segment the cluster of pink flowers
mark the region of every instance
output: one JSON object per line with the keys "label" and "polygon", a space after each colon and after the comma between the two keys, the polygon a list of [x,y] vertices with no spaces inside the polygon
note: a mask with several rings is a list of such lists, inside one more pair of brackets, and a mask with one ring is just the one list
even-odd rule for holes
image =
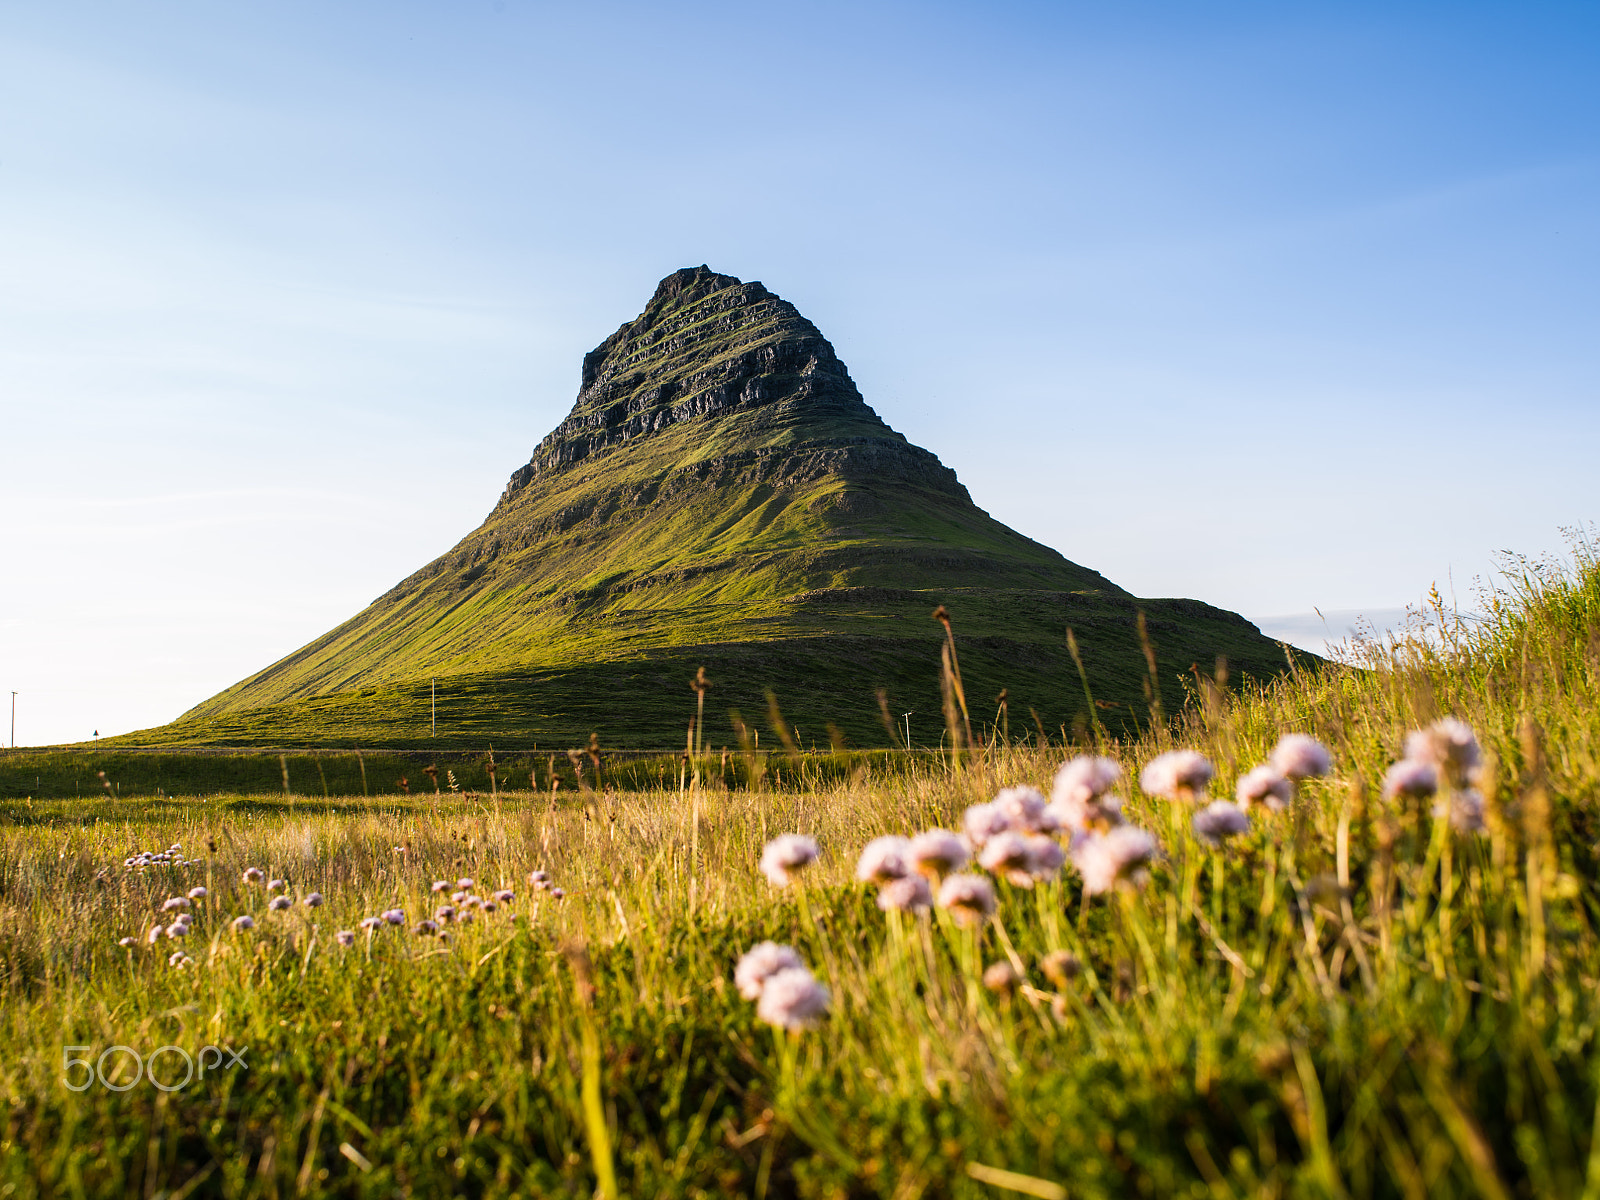
{"label": "cluster of pink flowers", "polygon": [[1434,806],[1435,817],[1448,817],[1453,828],[1460,833],[1482,833],[1486,831],[1484,798],[1476,788],[1481,764],[1481,750],[1473,730],[1458,718],[1444,717],[1424,729],[1410,733],[1405,742],[1405,756],[1387,771],[1382,793],[1386,800],[1429,799],[1443,790],[1448,796]]}
{"label": "cluster of pink flowers", "polygon": [[829,989],[814,978],[794,948],[764,941],[751,948],[737,962],[734,974],[736,987],[745,999],[757,1001],[757,1016],[768,1024],[792,1032],[811,1028],[827,1013],[831,1000]]}

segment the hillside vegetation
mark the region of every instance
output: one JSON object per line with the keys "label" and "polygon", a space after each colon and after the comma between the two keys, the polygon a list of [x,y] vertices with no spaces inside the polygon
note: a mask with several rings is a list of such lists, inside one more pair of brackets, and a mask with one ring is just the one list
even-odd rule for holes
{"label": "hillside vegetation", "polygon": [[[960,761],[779,791],[702,789],[332,800],[310,813],[270,796],[148,803],[6,802],[0,874],[0,1011],[11,1051],[0,1070],[6,1122],[0,1169],[17,1194],[354,1195],[701,1196],[1591,1196],[1600,1194],[1596,1030],[1600,1023],[1596,800],[1600,779],[1600,565],[1582,553],[1576,571],[1528,573],[1479,626],[1454,623],[1367,652],[1363,668],[1330,664],[1230,694],[1196,683],[1191,704],[1142,740],[1096,746],[1124,766],[1125,818],[1161,844],[1147,871],[1091,896],[1086,857],[1022,885],[997,869],[993,918],[964,923],[961,908],[883,912],[853,870],[865,843],[881,834],[960,827],[963,810],[1012,784],[1044,787],[1073,747],[998,744]],[[1251,808],[1248,829],[1213,849],[1192,831],[1193,804],[1139,790],[1140,767],[1174,745],[1204,753],[1223,796],[1289,732],[1310,732],[1331,751],[1331,772],[1303,779],[1285,812]],[[1413,731],[1449,715],[1471,724],[1483,754],[1440,798],[1386,796],[1380,785]],[[830,1000],[811,1027],[784,1032],[761,1019],[804,1012],[741,996],[734,965],[764,938],[792,948]],[[169,1094],[135,1078],[133,1058],[165,1047],[248,1046],[248,1069],[222,1068]],[[411,932],[441,901],[430,880],[516,892],[470,922]],[[784,832],[814,837],[822,856],[779,888],[757,869],[764,846]],[[143,940],[163,900],[205,886],[185,937]],[[63,1085],[63,1046],[103,1067],[81,1094]],[[288,909],[274,913],[250,866],[287,881]],[[361,918],[403,909],[405,924],[362,931]],[[124,859],[179,843],[188,862]],[[170,1084],[184,1064],[169,1050],[154,1069]]]}

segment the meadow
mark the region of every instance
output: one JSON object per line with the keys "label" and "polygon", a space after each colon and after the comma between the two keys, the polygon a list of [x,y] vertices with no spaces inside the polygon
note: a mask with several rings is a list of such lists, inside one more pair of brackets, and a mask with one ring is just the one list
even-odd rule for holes
{"label": "meadow", "polygon": [[[1596,858],[1600,739],[1600,565],[1581,547],[1574,570],[1526,564],[1478,624],[1438,607],[1432,629],[1354,650],[1357,659],[1234,690],[1193,675],[1187,704],[1130,740],[1091,727],[1071,746],[989,728],[961,752],[807,772],[800,754],[780,773],[752,755],[732,788],[718,757],[656,789],[595,788],[408,796],[207,795],[198,799],[36,798],[0,806],[1,1194],[188,1196],[1381,1196],[1600,1196],[1600,948]],[[1087,753],[1120,764],[1121,818],[1159,844],[1149,861],[1092,862],[1062,835],[1063,868],[979,870],[996,904],[883,910],[884,885],[857,880],[858,857],[872,838],[965,826],[967,809],[1023,784],[1049,797],[1062,762]],[[1307,733],[1330,751],[1330,770],[1299,777],[1282,812],[1256,802],[1236,836],[1197,837],[1195,814],[1270,757],[1284,733]],[[1444,762],[1438,796],[1384,787],[1411,734],[1449,716],[1470,726],[1481,753]],[[790,947],[828,996],[825,1013],[783,1008],[734,974],[742,955],[764,940]],[[780,886],[759,869],[765,847],[785,833],[813,838],[821,854]],[[1205,755],[1215,777],[1187,788],[1142,773],[1175,747]]]}

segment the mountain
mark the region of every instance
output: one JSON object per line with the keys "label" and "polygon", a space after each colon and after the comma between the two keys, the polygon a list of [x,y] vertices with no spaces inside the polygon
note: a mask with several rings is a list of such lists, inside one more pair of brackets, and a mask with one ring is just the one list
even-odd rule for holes
{"label": "mountain", "polygon": [[764,728],[770,689],[805,743],[841,736],[856,745],[888,744],[876,690],[884,688],[897,723],[911,710],[913,741],[936,744],[941,726],[937,668],[943,629],[929,614],[941,603],[950,611],[975,720],[988,721],[1006,687],[1013,720],[1055,731],[1088,720],[1084,688],[1065,647],[1067,627],[1076,630],[1101,718],[1115,727],[1143,715],[1146,668],[1135,625],[1142,610],[1161,661],[1168,710],[1183,700],[1178,675],[1226,656],[1234,672],[1265,676],[1283,667],[1282,649],[1240,617],[1193,600],[1141,599],[988,516],[938,458],[893,431],[864,400],[826,338],[791,304],[764,288],[698,266],[664,278],[642,313],[584,357],[579,396],[567,418],[538,445],[479,528],[336,629],[194,708],[173,724],[126,738],[143,744],[564,746],[598,735],[610,747],[681,747],[695,698],[688,681],[702,665],[709,675],[707,742],[736,742],[730,709]]}

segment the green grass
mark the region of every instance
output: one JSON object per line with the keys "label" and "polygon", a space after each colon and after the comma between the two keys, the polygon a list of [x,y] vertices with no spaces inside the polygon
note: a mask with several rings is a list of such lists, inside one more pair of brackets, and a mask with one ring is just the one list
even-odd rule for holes
{"label": "green grass", "polygon": [[[40,800],[0,804],[0,1098],[6,1106],[0,1173],[16,1195],[591,1195],[607,1166],[624,1195],[869,1196],[1059,1194],[1075,1196],[1572,1196],[1600,1194],[1596,1028],[1600,1028],[1596,802],[1600,779],[1600,568],[1587,558],[1574,575],[1533,577],[1481,627],[1454,626],[1371,653],[1364,669],[1331,665],[1229,695],[1197,690],[1170,730],[1109,746],[1130,771],[1173,740],[1208,753],[1222,794],[1289,729],[1313,731],[1334,750],[1334,775],[1305,785],[1299,806],[1213,856],[1188,835],[1186,813],[1134,792],[1127,811],[1166,846],[1146,887],[1084,902],[1072,875],[1030,891],[1001,886],[997,921],[974,932],[934,917],[891,921],[850,871],[870,836],[946,823],[1003,783],[1047,783],[1062,748],[992,747],[957,771],[933,760],[790,788],[514,793],[493,798],[213,796],[199,801]],[[1447,712],[1472,721],[1487,751],[1488,834],[1461,838],[1423,810],[1388,807],[1376,787],[1408,730]],[[62,1084],[62,1046],[196,1047],[248,1046],[249,1071],[220,1071],[181,1090],[71,1091]],[[817,1031],[775,1038],[730,982],[738,954],[767,937],[794,945],[832,990],[833,1012]],[[461,875],[519,886],[516,903],[438,941],[391,929],[341,950],[330,934],[392,903],[415,919],[432,906],[428,881]],[[169,967],[168,949],[123,951],[115,939],[144,929],[162,898],[199,883],[211,888],[187,945],[193,966]],[[772,889],[754,868],[765,839],[798,829],[825,848],[802,893]],[[258,865],[328,903],[268,916],[260,888],[238,882],[243,866]],[[127,853],[179,841],[202,862],[192,868],[122,869]],[[1029,988],[1008,998],[978,984],[982,967],[1014,955]],[[1039,965],[1064,948],[1084,969],[1060,986]],[[568,891],[560,902],[521,885],[536,866]],[[261,919],[254,933],[226,929],[242,911]]]}

